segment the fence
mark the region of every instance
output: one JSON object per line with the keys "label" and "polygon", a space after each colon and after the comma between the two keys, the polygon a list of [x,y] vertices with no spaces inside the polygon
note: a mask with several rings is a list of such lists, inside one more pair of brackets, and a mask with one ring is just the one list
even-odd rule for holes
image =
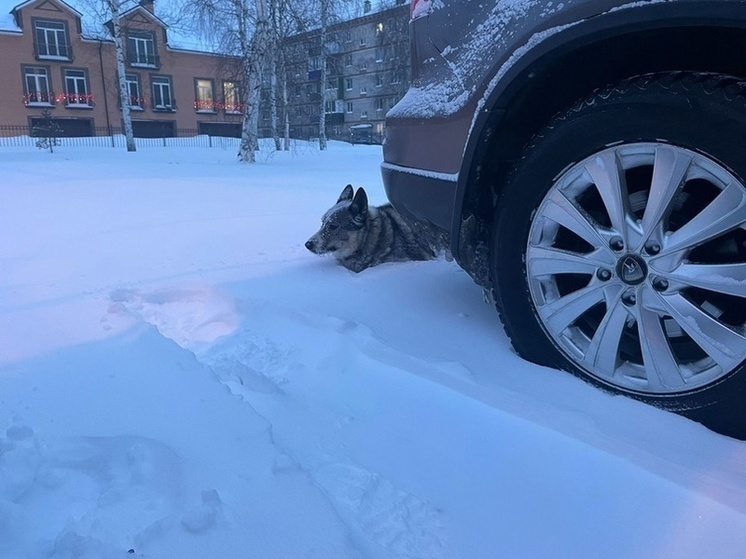
{"label": "fence", "polygon": [[[225,149],[238,149],[240,144],[240,138],[234,137],[204,134],[200,134],[197,129],[176,129],[170,128],[168,133],[154,137],[136,137],[135,141],[137,148],[160,147],[213,147]],[[125,136],[120,128],[95,127],[85,133],[77,135],[72,133],[55,136],[56,145],[68,147],[107,147],[124,148],[126,144]],[[0,125],[0,147],[34,147],[43,134],[34,133],[29,126],[17,125]],[[372,135],[368,137],[358,137],[352,134],[337,134],[329,133],[328,139],[351,143],[382,144],[382,135]],[[301,138],[291,135],[293,141],[318,141],[318,138]]]}
{"label": "fence", "polygon": [[[199,134],[197,130],[191,129],[176,129],[174,136],[151,137],[145,138],[136,136],[135,140],[137,148],[160,147],[207,147],[230,148],[238,149],[240,142],[240,138]],[[113,128],[97,127],[92,130],[94,135],[87,135],[71,136],[63,135],[55,137],[56,145],[62,146],[85,147],[114,147],[124,148],[127,144],[121,128]],[[42,135],[32,133],[28,126],[16,125],[0,125],[0,147],[34,147]]]}

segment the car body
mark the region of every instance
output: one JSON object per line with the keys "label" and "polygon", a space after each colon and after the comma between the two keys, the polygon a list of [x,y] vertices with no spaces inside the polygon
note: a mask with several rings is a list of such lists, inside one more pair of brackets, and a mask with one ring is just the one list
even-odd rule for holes
{"label": "car body", "polygon": [[[734,410],[725,393],[746,396],[744,365],[746,358],[746,268],[743,236],[746,220],[740,206],[746,172],[728,151],[736,144],[746,154],[746,55],[746,0],[567,0],[561,3],[549,0],[414,0],[411,21],[412,84],[406,95],[387,115],[382,174],[388,198],[399,211],[450,232],[455,261],[496,299],[503,322],[518,352],[534,362],[569,370],[598,386],[682,413],[730,435],[746,437],[746,414]],[[592,234],[609,242],[603,257],[611,260],[591,275],[589,284],[611,281],[617,291],[606,289],[601,313],[587,332],[576,326],[576,339],[543,307],[545,294],[564,282],[556,273],[550,282],[532,282],[531,266],[521,264],[534,258],[537,271],[549,265],[531,238],[556,235],[553,228],[532,224],[535,215],[545,220],[552,196],[566,188],[578,208],[590,198],[585,186],[568,186],[559,175],[581,164],[587,170],[591,156],[609,161],[626,180],[644,166],[652,173],[658,159],[668,156],[694,162],[679,190],[675,214],[693,188],[708,201],[675,219],[688,223],[712,201],[703,192],[724,193],[731,178],[738,186],[726,205],[721,200],[688,228],[717,212],[732,214],[728,227],[711,235],[722,237],[720,244],[739,245],[724,261],[715,261],[709,244],[707,262],[718,266],[719,285],[676,279],[684,272],[703,273],[693,265],[712,236],[674,252],[669,240],[680,223],[669,226],[671,207],[662,208],[653,225],[653,207],[643,219],[646,203],[654,198],[655,187],[632,187],[621,219],[625,243],[614,249],[614,220],[606,192],[596,185],[611,223],[594,224]],[[598,352],[598,329],[613,319],[624,325],[616,304],[626,297],[626,304],[638,297],[645,298],[627,318],[627,328],[638,328],[631,357],[621,348],[606,372],[588,361],[589,347]],[[556,168],[512,227],[523,228],[523,238],[501,231],[500,216],[511,216],[530,188],[521,185],[527,159],[535,165],[553,164]],[[699,337],[705,321],[691,328],[683,300],[695,299],[698,315],[726,325],[710,337]],[[521,279],[504,280],[496,259],[509,262],[505,238],[518,245],[514,265],[523,268]],[[534,324],[522,326],[509,299],[522,298]],[[723,147],[704,148],[711,139],[697,137],[698,131],[721,128]],[[640,288],[625,271],[637,266],[643,271]],[[732,356],[716,355],[718,344],[733,345]],[[610,129],[593,140],[583,134],[600,126]],[[655,236],[669,260],[648,247]],[[643,308],[657,308],[647,330]],[[538,348],[527,336],[541,336],[549,343]],[[721,320],[725,308],[738,310],[735,317]],[[703,288],[726,296],[699,296]],[[561,288],[557,299],[580,288]],[[709,92],[716,91],[717,103],[709,107]],[[628,146],[613,152],[603,151],[614,145]],[[562,137],[562,145],[552,146],[553,138]],[[657,114],[670,116],[655,124]],[[658,366],[660,356],[671,363]],[[588,253],[578,250],[587,265]],[[607,123],[604,113],[615,115]]]}

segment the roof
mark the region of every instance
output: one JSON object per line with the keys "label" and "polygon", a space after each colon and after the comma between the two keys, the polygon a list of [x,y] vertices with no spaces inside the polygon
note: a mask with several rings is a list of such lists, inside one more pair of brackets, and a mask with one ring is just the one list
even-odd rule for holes
{"label": "roof", "polygon": [[[97,0],[48,0],[68,9],[81,18],[82,33],[85,38],[111,38],[104,25],[105,17],[101,15],[101,2]],[[215,48],[197,32],[180,26],[175,26],[168,29],[168,43],[171,48],[201,52],[215,52]],[[122,15],[128,14],[139,9],[161,26],[168,27],[171,13],[178,14],[180,0],[155,0],[155,15],[141,7],[136,0],[123,0]],[[403,0],[370,0],[370,9],[365,10],[365,0],[348,0],[344,5],[343,20],[347,21],[389,9],[401,4]],[[22,8],[39,0],[0,0],[0,32],[20,33],[21,29],[16,25],[12,14],[13,10]]]}

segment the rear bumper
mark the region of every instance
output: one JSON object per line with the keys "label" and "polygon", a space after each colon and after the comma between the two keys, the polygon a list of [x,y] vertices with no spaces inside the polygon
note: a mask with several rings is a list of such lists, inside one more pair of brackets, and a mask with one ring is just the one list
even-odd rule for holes
{"label": "rear bumper", "polygon": [[384,162],[381,167],[382,177],[385,190],[389,200],[397,210],[416,220],[428,222],[447,232],[451,233],[458,174],[439,173],[399,166],[391,163]]}

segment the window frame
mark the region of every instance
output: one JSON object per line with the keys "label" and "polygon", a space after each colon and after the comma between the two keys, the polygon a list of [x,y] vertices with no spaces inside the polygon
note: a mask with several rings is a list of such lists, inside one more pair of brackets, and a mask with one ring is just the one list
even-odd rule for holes
{"label": "window frame", "polygon": [[[28,107],[54,107],[56,104],[55,95],[51,85],[51,74],[49,66],[31,65],[21,65],[23,78],[24,104]],[[42,75],[46,84],[46,91],[39,89],[39,79]],[[34,77],[35,87],[33,91],[29,89],[29,80],[30,75]],[[29,70],[38,70],[42,72],[30,74]],[[44,101],[40,101],[36,98],[43,98],[45,95],[47,99]]]}
{"label": "window frame", "polygon": [[[94,104],[93,96],[90,91],[90,82],[87,68],[74,67],[63,67],[61,70],[65,107],[73,109],[92,109]],[[68,80],[73,80],[75,91],[70,91],[70,84]],[[78,89],[81,83],[84,91],[81,93]],[[85,102],[79,102],[82,96]],[[74,73],[79,75],[71,75]]]}
{"label": "window frame", "polygon": [[[241,83],[235,80],[223,80],[222,83],[223,107],[225,114],[243,114],[243,106],[241,92]],[[227,84],[232,84],[233,91],[230,96],[234,98],[232,103],[229,102],[229,96],[226,87]]]}
{"label": "window frame", "polygon": [[[72,47],[70,43],[70,36],[67,21],[47,18],[35,18],[31,18],[33,30],[33,45],[35,57],[38,60],[72,61]],[[55,35],[54,46],[55,54],[48,52],[51,44],[49,40],[50,34]],[[44,41],[40,40],[40,32],[44,31]],[[47,52],[42,53],[42,44]],[[60,44],[60,34],[62,39],[62,44]]]}
{"label": "window frame", "polygon": [[[128,66],[138,68],[160,68],[160,62],[156,46],[155,34],[150,31],[139,31],[125,30],[127,56]],[[140,51],[139,45],[145,45],[145,51],[144,55]],[[152,46],[152,53],[148,53],[148,45]]]}
{"label": "window frame", "polygon": [[[173,79],[171,75],[161,74],[151,74],[150,77],[152,96],[151,110],[158,112],[176,112],[176,105],[173,86]],[[164,88],[168,88],[168,94],[170,103],[158,105],[157,101],[158,97],[163,97]],[[160,96],[155,92],[160,91]]]}
{"label": "window frame", "polygon": [[[145,111],[146,101],[142,93],[142,82],[140,74],[136,73],[125,73],[125,80],[127,84],[128,100],[128,104],[130,111]],[[131,87],[134,83],[137,95],[132,95],[133,92]],[[132,103],[133,98],[137,100],[137,104]]]}
{"label": "window frame", "polygon": [[[217,111],[217,104],[215,101],[215,94],[214,80],[210,78],[202,78],[194,77],[195,100],[194,105],[196,113],[207,114],[215,114]],[[204,100],[201,95],[203,91],[208,91],[209,87],[209,94]]]}

